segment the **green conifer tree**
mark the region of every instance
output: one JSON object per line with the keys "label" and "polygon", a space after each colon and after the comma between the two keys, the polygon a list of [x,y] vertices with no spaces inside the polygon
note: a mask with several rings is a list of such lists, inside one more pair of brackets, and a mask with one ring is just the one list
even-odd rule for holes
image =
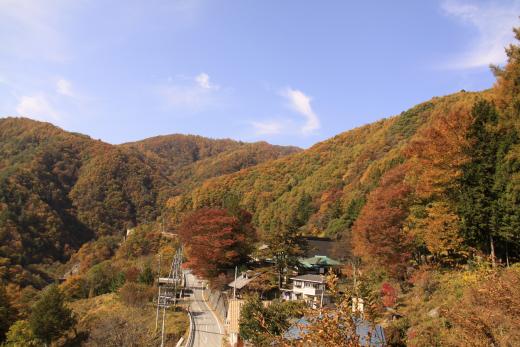
{"label": "green conifer tree", "polygon": [[64,296],[55,283],[46,289],[39,300],[34,304],[29,320],[29,324],[35,336],[44,342],[46,346],[62,336],[68,331],[75,326],[76,321],[71,310],[64,305]]}
{"label": "green conifer tree", "polygon": [[4,341],[6,332],[7,332],[11,323],[13,319],[13,314],[12,309],[7,296],[4,286],[0,284],[0,343]]}
{"label": "green conifer tree", "polygon": [[498,142],[494,131],[498,118],[495,108],[488,101],[479,101],[474,106],[472,112],[474,120],[466,135],[470,144],[465,150],[470,160],[463,168],[463,174],[461,179],[462,193],[460,197],[459,209],[462,221],[462,233],[469,244],[483,250],[487,250],[494,262],[495,252],[495,244],[499,229],[498,222],[497,195],[495,188],[495,180]]}

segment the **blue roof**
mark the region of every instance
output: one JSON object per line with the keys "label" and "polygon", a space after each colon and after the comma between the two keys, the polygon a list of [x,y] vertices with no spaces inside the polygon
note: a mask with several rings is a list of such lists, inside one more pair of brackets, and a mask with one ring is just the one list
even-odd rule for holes
{"label": "blue roof", "polygon": [[[353,318],[356,325],[356,334],[359,336],[361,345],[363,346],[378,347],[384,347],[386,342],[383,328],[379,325],[372,327],[369,322],[360,318]],[[298,340],[309,331],[304,327],[310,325],[309,321],[304,318],[301,318],[291,327],[284,333],[284,338],[290,340]],[[368,337],[370,331],[370,343],[368,343]]]}

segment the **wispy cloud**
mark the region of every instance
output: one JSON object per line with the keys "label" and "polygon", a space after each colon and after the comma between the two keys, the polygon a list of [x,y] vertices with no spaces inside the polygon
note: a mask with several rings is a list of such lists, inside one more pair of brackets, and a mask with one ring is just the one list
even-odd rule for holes
{"label": "wispy cloud", "polygon": [[519,22],[518,17],[520,13],[520,0],[489,1],[484,3],[477,3],[469,1],[457,0],[446,0],[442,2],[442,9],[446,15],[455,18],[464,24],[472,27],[477,30],[477,35],[474,39],[461,55],[452,60],[448,65],[452,68],[474,68],[486,66],[490,64],[503,64],[506,60],[506,56],[503,48],[513,41],[513,37],[512,28],[518,25]]}
{"label": "wispy cloud", "polygon": [[182,78],[175,81],[169,79],[169,83],[160,87],[159,89],[161,94],[165,99],[169,106],[175,108],[190,111],[199,111],[209,108],[207,107],[218,105],[220,86],[211,82],[209,74],[201,73],[192,78]]}
{"label": "wispy cloud", "polygon": [[47,98],[44,94],[36,94],[30,96],[26,95],[19,98],[17,108],[16,106],[16,111],[18,115],[28,117],[34,119],[45,121],[55,121],[61,118],[59,114],[53,107],[50,103]]}
{"label": "wispy cloud", "polygon": [[56,83],[56,92],[61,95],[71,97],[75,97],[75,94],[72,87],[72,83],[68,80],[63,78],[60,78]]}
{"label": "wispy cloud", "polygon": [[255,136],[260,136],[285,135],[296,136],[309,135],[314,133],[321,127],[319,118],[311,106],[312,98],[299,90],[291,88],[286,88],[277,93],[285,99],[285,106],[300,116],[304,119],[303,124],[301,119],[295,119],[289,116],[283,117],[278,117],[265,120],[256,120],[248,122],[253,128]]}
{"label": "wispy cloud", "polygon": [[301,128],[301,132],[304,134],[310,134],[314,132],[320,128],[320,122],[319,118],[312,108],[311,103],[311,98],[302,92],[302,91],[290,88],[287,88],[280,93],[288,102],[288,106],[294,111],[304,117],[306,121]]}
{"label": "wispy cloud", "polygon": [[201,73],[195,77],[195,81],[201,88],[206,89],[212,89],[217,90],[221,87],[210,82],[210,76],[207,74],[203,72],[204,73]]}
{"label": "wispy cloud", "polygon": [[276,135],[281,133],[284,129],[284,124],[280,121],[275,121],[277,120],[273,121],[269,121],[261,122],[255,121],[251,122],[255,130],[255,135]]}

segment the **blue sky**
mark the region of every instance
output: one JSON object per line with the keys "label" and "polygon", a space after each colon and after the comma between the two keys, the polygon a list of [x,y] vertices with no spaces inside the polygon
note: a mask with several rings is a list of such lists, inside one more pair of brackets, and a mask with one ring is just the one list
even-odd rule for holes
{"label": "blue sky", "polygon": [[292,1],[130,0],[111,1],[91,0],[0,0],[0,116],[23,116],[51,122],[67,130],[80,132],[111,143],[120,143],[162,134],[187,133],[219,138],[227,137],[247,141],[266,140],[273,143],[306,147],[354,127],[397,114],[420,102],[464,89],[479,90],[491,87],[494,79],[487,65],[505,63],[504,46],[514,39],[510,28],[519,25],[520,1],[411,0],[379,1]]}

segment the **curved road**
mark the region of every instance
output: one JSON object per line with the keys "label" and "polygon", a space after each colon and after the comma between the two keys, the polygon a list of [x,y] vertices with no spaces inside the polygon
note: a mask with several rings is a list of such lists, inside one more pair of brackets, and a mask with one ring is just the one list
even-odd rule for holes
{"label": "curved road", "polygon": [[190,298],[190,310],[194,318],[195,328],[193,343],[190,347],[221,347],[223,336],[225,332],[223,327],[213,311],[209,307],[203,297],[203,288],[205,284],[194,275],[187,271],[186,276],[187,287],[192,289],[193,293]]}

